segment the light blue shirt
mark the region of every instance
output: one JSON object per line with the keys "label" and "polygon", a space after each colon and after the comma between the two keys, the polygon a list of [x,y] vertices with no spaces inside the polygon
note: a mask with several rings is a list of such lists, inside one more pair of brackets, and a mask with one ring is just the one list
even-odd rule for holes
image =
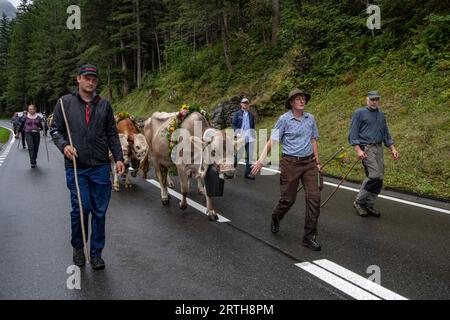
{"label": "light blue shirt", "polygon": [[313,149],[311,140],[319,138],[318,130],[314,116],[309,113],[305,112],[300,119],[296,119],[292,111],[289,111],[280,117],[275,125],[273,134],[271,139],[282,142],[282,152],[287,155],[299,157],[305,157],[313,154]]}
{"label": "light blue shirt", "polygon": [[245,138],[245,141],[248,142],[252,142],[255,140],[254,135],[250,127],[249,112],[244,110],[243,111],[243,116],[241,132]]}

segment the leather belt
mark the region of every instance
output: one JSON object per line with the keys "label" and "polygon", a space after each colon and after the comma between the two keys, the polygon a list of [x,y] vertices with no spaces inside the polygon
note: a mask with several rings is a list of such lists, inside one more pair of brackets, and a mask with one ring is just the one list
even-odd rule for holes
{"label": "leather belt", "polygon": [[302,161],[309,160],[314,158],[314,154],[308,155],[310,156],[302,157],[293,156],[285,154],[284,154],[281,156],[285,157],[290,158],[300,161]]}

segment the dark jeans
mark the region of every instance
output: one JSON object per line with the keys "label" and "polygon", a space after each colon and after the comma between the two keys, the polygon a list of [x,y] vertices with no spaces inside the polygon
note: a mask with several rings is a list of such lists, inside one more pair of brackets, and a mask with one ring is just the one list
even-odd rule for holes
{"label": "dark jeans", "polygon": [[30,160],[31,165],[35,165],[38,153],[40,142],[40,133],[38,132],[26,132],[28,133],[23,132],[26,138],[26,143],[27,143]]}
{"label": "dark jeans", "polygon": [[242,158],[244,150],[245,150],[245,157],[246,165],[245,172],[245,176],[248,176],[251,172],[251,167],[250,156],[253,155],[254,142],[247,142],[246,144],[245,142],[245,147],[240,149],[235,156],[235,161],[234,165],[236,168],[238,161]]}
{"label": "dark jeans", "polygon": [[[105,217],[111,196],[110,164],[87,168],[78,168],[78,179],[83,206],[84,214],[84,220],[86,235],[88,238],[88,225],[89,213],[91,213],[91,225],[90,256],[95,257],[100,257],[105,246]],[[66,168],[66,180],[70,193],[72,209],[71,216],[71,228],[72,232],[71,241],[73,248],[78,249],[83,249],[83,243],[80,216],[80,212],[77,195],[74,172],[73,168]]]}
{"label": "dark jeans", "polygon": [[299,160],[289,157],[283,157],[280,162],[280,186],[281,196],[279,202],[273,211],[273,215],[278,217],[280,221],[288,211],[294,204],[296,200],[298,187],[301,180],[304,187],[306,207],[304,231],[304,238],[311,239],[317,234],[318,219],[320,214],[320,205],[321,195],[317,177],[318,171],[314,158],[307,160]]}
{"label": "dark jeans", "polygon": [[25,147],[26,143],[25,145],[26,139],[26,134],[24,130],[20,132],[22,143],[22,147],[25,148]]}

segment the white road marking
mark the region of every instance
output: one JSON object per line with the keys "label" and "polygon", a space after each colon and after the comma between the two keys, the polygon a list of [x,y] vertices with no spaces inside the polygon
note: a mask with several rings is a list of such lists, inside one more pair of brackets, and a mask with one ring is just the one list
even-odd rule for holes
{"label": "white road marking", "polygon": [[329,271],[350,282],[374,294],[383,299],[388,300],[408,300],[408,299],[369,280],[329,260],[324,259],[320,260],[313,261],[315,264]]}
{"label": "white road marking", "polygon": [[[204,214],[207,215],[207,208],[188,198],[187,199],[187,204],[192,207]],[[168,190],[169,194],[170,194],[180,200],[182,199],[182,195],[179,193],[169,188]],[[218,214],[219,220],[218,218],[217,222],[222,223],[227,223],[231,222],[230,220]],[[155,186],[159,188],[161,188],[160,183],[153,179],[149,179],[148,182]]]}
{"label": "white road marking", "polygon": [[4,163],[10,151],[12,146],[14,143],[16,139],[14,137],[14,133],[11,129],[4,127],[2,127],[6,129],[11,132],[11,137],[9,143],[6,148],[0,155],[0,165],[1,167]]}
{"label": "white road marking", "polygon": [[[405,204],[422,208],[433,211],[442,212],[440,213],[450,214],[450,210],[448,210],[432,206],[422,204],[397,198],[380,194],[378,197],[381,198],[388,200]],[[340,190],[341,189],[352,191],[357,193],[361,190],[355,188],[344,186],[340,186]],[[268,168],[263,167],[262,170],[265,170],[270,172],[274,172],[280,174],[280,170],[275,170]],[[329,186],[336,187],[339,185],[325,181],[324,184]],[[241,164],[245,165],[245,162],[239,162],[239,164]]]}
{"label": "white road marking", "polygon": [[352,284],[320,267],[309,262],[305,262],[296,264],[296,266],[311,274],[329,284],[337,289],[354,298],[358,300],[381,300],[380,298]]}

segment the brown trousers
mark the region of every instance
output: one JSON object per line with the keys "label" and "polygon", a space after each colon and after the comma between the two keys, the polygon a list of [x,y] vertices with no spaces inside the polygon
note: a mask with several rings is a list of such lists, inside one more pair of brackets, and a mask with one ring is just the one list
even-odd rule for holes
{"label": "brown trousers", "polygon": [[301,180],[304,187],[306,207],[305,217],[304,234],[304,239],[312,239],[317,233],[317,226],[320,213],[320,192],[321,188],[318,182],[318,170],[314,158],[306,160],[300,160],[293,157],[285,156],[281,159],[280,166],[280,184],[281,196],[279,202],[273,211],[273,215],[278,217],[279,220],[282,220],[287,211],[292,207],[296,200],[298,187]]}

